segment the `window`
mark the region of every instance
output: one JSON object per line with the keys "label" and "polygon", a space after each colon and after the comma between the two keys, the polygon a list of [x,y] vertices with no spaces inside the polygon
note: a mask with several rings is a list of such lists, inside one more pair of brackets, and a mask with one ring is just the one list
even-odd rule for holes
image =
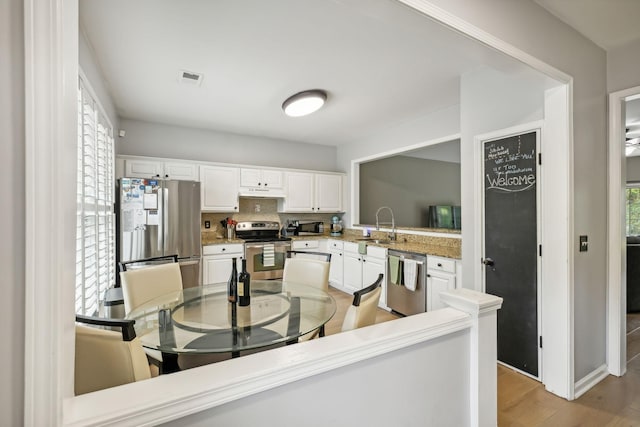
{"label": "window", "polygon": [[632,235],[640,235],[640,184],[635,184],[626,187],[626,232],[627,236]]}
{"label": "window", "polygon": [[103,113],[101,107],[92,95],[88,85],[80,77],[78,93],[78,137],[76,247],[76,298],[75,305],[77,314],[94,315],[98,313],[100,297],[115,281],[115,216],[113,207],[114,193],[114,145],[112,125]]}

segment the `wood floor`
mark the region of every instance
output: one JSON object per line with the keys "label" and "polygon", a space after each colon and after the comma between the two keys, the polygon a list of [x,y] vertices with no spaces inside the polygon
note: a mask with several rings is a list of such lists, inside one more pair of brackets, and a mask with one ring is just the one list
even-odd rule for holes
{"label": "wood floor", "polygon": [[640,314],[628,316],[627,325],[627,373],[622,377],[609,376],[575,401],[570,402],[545,391],[542,384],[503,366],[498,365],[498,426],[525,426],[605,426],[609,427],[640,426]]}

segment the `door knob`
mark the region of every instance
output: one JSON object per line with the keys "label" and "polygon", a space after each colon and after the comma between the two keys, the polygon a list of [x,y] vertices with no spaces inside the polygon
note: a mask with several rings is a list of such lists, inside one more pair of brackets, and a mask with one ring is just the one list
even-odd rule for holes
{"label": "door knob", "polygon": [[494,270],[495,272],[495,263],[493,259],[489,258],[485,258],[480,261],[486,266],[490,266],[493,272]]}

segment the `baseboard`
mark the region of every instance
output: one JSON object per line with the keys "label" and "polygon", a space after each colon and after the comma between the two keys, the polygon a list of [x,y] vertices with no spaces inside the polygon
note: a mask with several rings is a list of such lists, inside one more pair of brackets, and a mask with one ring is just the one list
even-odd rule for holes
{"label": "baseboard", "polygon": [[599,367],[580,380],[575,383],[574,394],[574,399],[576,399],[589,390],[609,375],[609,373],[606,365],[604,364]]}

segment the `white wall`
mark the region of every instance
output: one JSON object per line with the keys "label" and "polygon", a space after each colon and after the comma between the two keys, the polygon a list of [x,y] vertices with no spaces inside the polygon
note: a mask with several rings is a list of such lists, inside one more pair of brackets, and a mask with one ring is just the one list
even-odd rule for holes
{"label": "white wall", "polygon": [[108,82],[105,80],[94,52],[92,48],[81,29],[80,28],[79,41],[79,64],[96,96],[102,106],[114,129],[114,138],[119,127],[119,118],[108,87]]}
{"label": "white wall", "polygon": [[0,180],[5,184],[0,186],[0,198],[3,202],[0,218],[0,233],[3,237],[0,243],[0,291],[2,295],[0,302],[0,342],[0,361],[0,426],[18,426],[23,424],[24,338],[25,299],[24,288],[25,274],[24,270],[25,258],[24,230],[25,226],[25,184],[24,83],[23,1],[19,0],[0,1],[0,50],[3,58],[0,62],[0,138]]}
{"label": "white wall", "polygon": [[608,92],[615,92],[633,87],[640,86],[640,73],[637,72],[640,68],[640,39],[618,47],[607,52],[607,88]]}
{"label": "white wall", "polygon": [[[469,367],[470,338],[467,330],[432,341],[412,346],[408,348],[292,383],[171,422],[165,425],[186,427],[207,426],[312,426],[470,426],[469,400],[470,396]],[[376,392],[365,392],[363,387]]]}
{"label": "white wall", "polygon": [[116,138],[116,154],[124,154],[231,163],[332,171],[341,171],[336,164],[337,147],[314,144],[307,144],[200,129],[174,126],[133,120],[121,119],[120,126],[126,133],[125,137]]}
{"label": "white wall", "polygon": [[[338,158],[337,163],[340,170],[347,172],[347,182],[351,181],[351,160],[359,159],[392,150],[457,134],[460,128],[460,117],[459,106],[456,105],[430,114],[408,122],[389,127],[386,132],[374,135],[367,139],[339,146],[337,153]],[[343,217],[345,224],[351,224],[352,218],[348,211]],[[346,190],[346,201],[351,200],[351,189],[349,185]],[[346,209],[351,210],[350,205]]]}

